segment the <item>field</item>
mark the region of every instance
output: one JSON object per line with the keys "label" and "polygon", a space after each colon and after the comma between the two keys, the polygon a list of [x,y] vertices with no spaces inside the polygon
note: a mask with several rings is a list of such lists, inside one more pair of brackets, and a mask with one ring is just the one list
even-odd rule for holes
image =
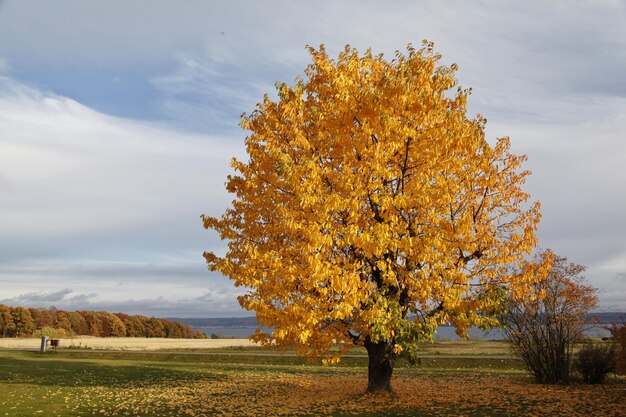
{"label": "field", "polygon": [[[249,347],[221,348],[216,350],[164,352],[101,351],[86,349],[65,349],[45,354],[12,350],[0,351],[0,416],[270,416],[274,415],[331,416],[534,416],[626,416],[626,380],[615,376],[602,386],[575,384],[567,386],[543,386],[534,384],[523,371],[519,360],[508,357],[503,344],[496,342],[477,342],[463,347],[463,341],[429,345],[432,350],[414,366],[401,362],[394,374],[393,385],[394,393],[390,395],[372,395],[363,393],[366,382],[366,359],[357,353],[333,367],[323,367],[294,356],[277,355]],[[495,344],[488,356],[480,354],[482,343]]]}
{"label": "field", "polygon": [[[209,349],[229,347],[252,347],[257,345],[247,339],[179,339],[157,338],[144,338],[122,337],[101,338],[89,336],[80,336],[71,338],[60,338],[62,348],[87,349],[95,349],[145,351],[162,350],[193,349]],[[40,347],[40,339],[34,338],[0,338],[0,348],[9,349],[17,349],[38,350]]]}
{"label": "field", "polygon": [[[247,339],[177,339],[155,338],[134,338],[130,337],[118,338],[101,338],[89,336],[80,336],[71,338],[60,339],[62,350],[72,349],[147,351],[209,350],[232,348],[241,348],[262,351],[259,346]],[[425,343],[421,345],[420,351],[425,355],[510,355],[508,345],[502,341],[441,341],[432,343]],[[0,349],[40,350],[40,338],[0,338]],[[365,354],[365,350],[353,349],[352,354]]]}

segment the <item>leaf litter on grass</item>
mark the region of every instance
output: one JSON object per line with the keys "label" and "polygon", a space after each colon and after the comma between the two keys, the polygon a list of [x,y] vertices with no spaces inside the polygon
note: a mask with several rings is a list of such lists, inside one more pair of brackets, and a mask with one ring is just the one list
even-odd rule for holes
{"label": "leaf litter on grass", "polygon": [[537,385],[520,371],[508,372],[399,368],[392,379],[394,394],[365,394],[366,370],[362,367],[330,367],[234,363],[192,364],[173,362],[147,362],[96,360],[67,360],[11,354],[0,365],[0,415],[14,416],[37,415],[39,409],[52,416],[271,416],[430,416],[603,416],[626,417],[626,378],[613,376],[605,385],[597,386],[576,384],[549,386]]}
{"label": "leaf litter on grass", "polygon": [[390,394],[368,394],[361,391],[366,385],[366,378],[358,375],[326,374],[320,375],[276,373],[241,372],[228,374],[227,378],[196,379],[184,381],[172,379],[134,387],[88,387],[74,393],[76,401],[87,406],[87,415],[116,416],[162,416],[173,415],[194,417],[207,416],[346,416],[354,415],[493,416],[606,416],[623,417],[626,413],[626,385],[623,379],[616,379],[602,386],[578,385],[543,386],[534,384],[528,379],[509,375],[453,374],[449,375],[438,373],[396,377],[393,382],[394,392]]}

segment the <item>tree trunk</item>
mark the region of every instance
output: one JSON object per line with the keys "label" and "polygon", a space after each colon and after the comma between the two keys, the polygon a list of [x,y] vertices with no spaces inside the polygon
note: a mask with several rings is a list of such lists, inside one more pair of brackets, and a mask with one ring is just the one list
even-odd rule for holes
{"label": "tree trunk", "polygon": [[372,342],[368,336],[364,345],[368,353],[369,364],[368,365],[368,383],[367,392],[391,391],[391,387],[390,383],[396,359],[396,355],[393,353],[391,343],[385,342]]}

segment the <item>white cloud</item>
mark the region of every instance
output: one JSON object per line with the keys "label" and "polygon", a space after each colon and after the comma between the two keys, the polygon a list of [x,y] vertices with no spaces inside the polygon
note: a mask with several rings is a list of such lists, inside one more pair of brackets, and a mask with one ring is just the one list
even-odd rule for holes
{"label": "white cloud", "polygon": [[215,273],[209,273],[199,264],[173,264],[102,262],[68,262],[68,264],[35,262],[0,267],[0,283],[4,290],[0,303],[13,306],[32,306],[42,308],[54,307],[66,310],[102,310],[132,314],[143,314],[164,317],[248,316],[252,314],[241,309],[235,297],[244,293],[245,289],[232,287],[227,279]]}
{"label": "white cloud", "polygon": [[[223,186],[230,157],[241,152],[242,140],[193,135],[167,129],[159,126],[115,118],[100,114],[70,99],[44,93],[18,85],[11,85],[12,94],[0,97],[0,128],[3,132],[0,148],[0,168],[6,193],[0,211],[0,226],[5,234],[59,235],[108,233],[139,225],[158,227],[164,224],[194,222],[203,211],[221,208],[228,202]],[[4,78],[3,83],[15,83]]]}
{"label": "white cloud", "polygon": [[571,109],[576,117],[566,123],[509,123],[498,121],[489,125],[490,136],[510,135],[514,152],[525,154],[529,157],[526,167],[533,172],[525,187],[534,199],[538,199],[542,204],[542,218],[539,228],[539,245],[552,249],[559,254],[568,257],[570,261],[587,266],[586,277],[590,284],[600,289],[600,309],[626,309],[626,298],[619,299],[624,291],[624,283],[615,280],[614,275],[626,269],[626,219],[623,214],[626,210],[626,169],[626,143],[623,139],[623,127],[626,120],[626,99],[618,97],[602,97],[596,96],[577,109]]}
{"label": "white cloud", "polygon": [[273,84],[260,82],[261,74],[241,64],[223,62],[217,57],[206,56],[195,58],[181,56],[176,60],[176,64],[170,73],[152,77],[150,82],[161,93],[157,103],[162,113],[171,121],[188,129],[194,127],[211,131],[238,131],[238,119],[242,113],[251,111],[262,98],[264,93],[273,89]]}

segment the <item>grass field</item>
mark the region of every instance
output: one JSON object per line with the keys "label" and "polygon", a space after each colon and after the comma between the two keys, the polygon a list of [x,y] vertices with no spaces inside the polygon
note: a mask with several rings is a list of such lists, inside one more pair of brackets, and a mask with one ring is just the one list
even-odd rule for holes
{"label": "grass field", "polygon": [[346,358],[338,367],[323,367],[292,356],[258,356],[255,352],[240,348],[212,354],[193,352],[176,353],[73,350],[44,354],[20,351],[0,351],[0,416],[289,416],[293,415],[314,416],[513,416],[626,416],[626,380],[614,376],[603,386],[575,384],[567,386],[543,386],[534,384],[522,370],[519,360],[505,358],[495,359],[477,357],[459,358],[442,356],[422,360],[416,367],[400,362],[393,378],[394,393],[390,395],[368,395],[363,392],[366,384],[366,359],[361,357]]}

